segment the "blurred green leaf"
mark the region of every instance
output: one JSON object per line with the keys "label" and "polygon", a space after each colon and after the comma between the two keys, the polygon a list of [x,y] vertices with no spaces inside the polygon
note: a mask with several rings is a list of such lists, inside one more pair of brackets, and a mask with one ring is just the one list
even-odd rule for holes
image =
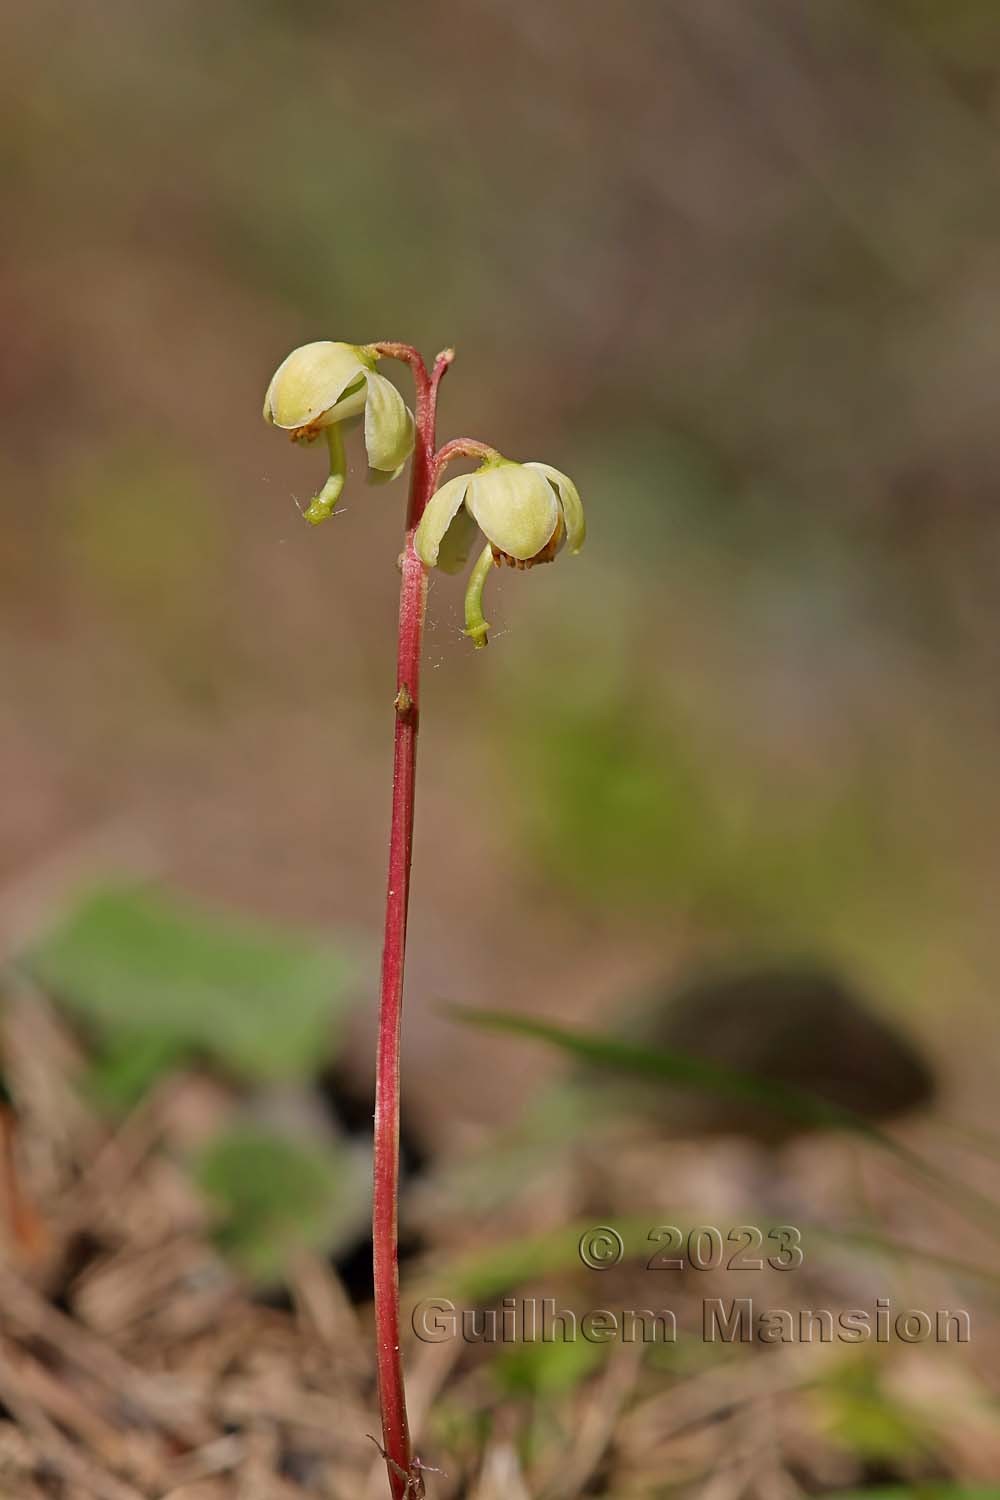
{"label": "blurred green leaf", "polygon": [[217,1237],[222,1249],[244,1271],[258,1281],[267,1282],[280,1278],[290,1256],[302,1248],[331,1253],[362,1231],[368,1220],[368,1176],[361,1158],[341,1148],[311,1146],[256,1126],[243,1126],[218,1137],[194,1165],[194,1180],[219,1209],[221,1220]]}
{"label": "blurred green leaf", "polygon": [[180,1057],[204,1054],[234,1073],[252,1080],[306,1076],[335,1046],[336,1024],[344,1014],[349,963],[335,947],[238,917],[206,911],[161,890],[142,886],[108,885],[85,895],[28,955],[27,962],[37,979],[93,1028],[101,1052],[97,1075],[113,1098],[127,1100]]}
{"label": "blurred green leaf", "polygon": [[895,1148],[895,1143],[860,1116],[808,1092],[692,1056],[644,1044],[639,1045],[606,1035],[574,1030],[528,1016],[505,1012],[449,1007],[449,1012],[455,1019],[473,1025],[537,1039],[596,1066],[647,1076],[682,1087],[715,1093],[728,1098],[747,1099],[808,1125],[845,1128]]}
{"label": "blurred green leaf", "polygon": [[613,697],[601,704],[568,702],[532,696],[530,710],[526,707],[515,749],[518,757],[521,804],[533,850],[554,875],[583,895],[646,900],[688,900],[706,884],[708,851],[719,847],[718,817],[710,772],[681,728],[661,724],[657,733],[643,706]]}
{"label": "blurred green leaf", "polygon": [[[461,1254],[435,1264],[434,1273],[455,1287],[457,1294],[470,1301],[488,1301],[534,1279],[580,1268],[578,1242],[580,1234],[592,1226],[582,1222],[577,1227],[573,1225],[522,1236]],[[428,1278],[426,1289],[430,1292],[431,1282]]]}
{"label": "blurred green leaf", "polygon": [[893,1486],[839,1491],[828,1496],[828,1500],[998,1500],[998,1487],[972,1486],[936,1481],[908,1486]]}
{"label": "blurred green leaf", "polygon": [[115,1035],[108,1035],[98,1046],[91,1058],[89,1070],[83,1081],[83,1086],[88,1096],[97,1104],[123,1113],[133,1106],[161,1075],[183,1061],[185,1049],[174,1037],[150,1034],[140,1035],[128,1031]]}
{"label": "blurred green leaf", "polygon": [[557,1396],[572,1390],[600,1364],[607,1352],[600,1343],[572,1339],[558,1339],[550,1342],[522,1343],[503,1350],[491,1364],[491,1375],[506,1394],[527,1395],[544,1398]]}
{"label": "blurred green leaf", "polygon": [[854,1453],[869,1460],[892,1461],[921,1453],[927,1431],[884,1392],[877,1369],[869,1359],[842,1364],[817,1389],[817,1394],[826,1411],[834,1435]]}
{"label": "blurred green leaf", "polygon": [[953,1175],[938,1170],[932,1163],[855,1112],[829,1102],[808,1091],[685,1054],[646,1045],[637,1045],[608,1035],[588,1033],[520,1014],[451,1006],[447,1011],[453,1018],[467,1024],[535,1039],[588,1063],[614,1071],[655,1079],[672,1085],[750,1101],[807,1126],[841,1129],[853,1133],[888,1153],[951,1200],[959,1208],[995,1233],[1000,1232],[1000,1205],[975,1188],[956,1180]]}
{"label": "blurred green leaf", "polygon": [[[879,769],[861,764],[839,780],[822,783],[769,763],[763,752],[731,747],[706,734],[697,712],[636,682],[601,683],[590,666],[588,679],[567,682],[555,693],[548,682],[519,688],[513,745],[518,810],[533,857],[581,900],[641,908],[664,905],[695,910],[737,926],[767,924],[777,931],[808,932],[835,909],[885,880],[892,854],[885,793]],[[912,867],[896,858],[892,875],[912,883]]]}

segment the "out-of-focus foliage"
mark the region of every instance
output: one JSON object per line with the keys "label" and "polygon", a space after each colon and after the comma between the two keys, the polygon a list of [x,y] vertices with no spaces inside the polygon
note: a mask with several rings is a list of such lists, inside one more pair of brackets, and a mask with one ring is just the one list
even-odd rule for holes
{"label": "out-of-focus foliage", "polygon": [[124,1103],[166,1066],[200,1055],[231,1073],[254,1081],[308,1076],[335,1045],[337,1023],[342,1020],[349,963],[335,946],[232,916],[210,913],[157,888],[103,887],[83,897],[33,950],[28,960],[35,975],[94,1031],[104,1054],[97,1070],[103,1090]]}
{"label": "out-of-focus foliage", "polygon": [[583,901],[613,901],[655,907],[668,903],[745,928],[760,924],[795,932],[865,886],[885,841],[884,810],[860,771],[856,781],[818,788],[805,778],[796,787],[781,770],[744,759],[735,746],[711,743],[692,722],[675,721],[638,685],[635,692],[573,697],[572,684],[557,693],[540,694],[527,705],[521,744],[528,827],[533,847],[554,874],[571,885]]}
{"label": "out-of-focus foliage", "polygon": [[870,1460],[891,1461],[920,1454],[923,1444],[921,1424],[886,1392],[876,1364],[870,1360],[855,1360],[845,1363],[822,1382],[816,1399],[825,1407],[831,1432],[848,1448]]}
{"label": "out-of-focus foliage", "polygon": [[913,1486],[880,1486],[875,1488],[841,1491],[830,1496],[830,1500],[996,1500],[995,1488],[979,1486],[968,1486],[945,1481],[938,1483],[924,1483]]}
{"label": "out-of-focus foliage", "polygon": [[[434,581],[421,796],[440,851],[422,856],[439,911],[486,865],[462,818],[484,765],[497,768],[477,809],[481,841],[544,868],[566,904],[653,929],[664,906],[763,943],[812,940],[852,949],[919,1004],[943,969],[958,989],[993,961],[992,927],[978,906],[995,882],[1000,833],[988,794],[1000,736],[994,695],[1000,531],[992,403],[1000,362],[989,312],[998,298],[997,13],[989,2],[813,5],[633,2],[611,32],[598,0],[562,0],[541,9],[476,0],[456,26],[453,6],[212,5],[66,7],[43,0],[11,21],[1,73],[8,235],[1,265],[9,359],[3,393],[0,664],[16,712],[3,751],[7,781],[21,788],[3,858],[13,866],[78,823],[119,816],[142,825],[185,879],[256,910],[374,926],[381,879],[383,686],[390,676],[399,504],[352,481],[342,518],[314,536],[295,512],[323,475],[264,431],[259,404],[275,363],[303,339],[400,336],[459,351],[442,396],[443,432],[477,432],[518,459],[543,455],[579,479],[592,537],[577,565],[493,579],[494,650],[474,666],[460,635],[460,586]],[[457,963],[502,946],[497,924],[455,925],[447,941]]]}
{"label": "out-of-focus foliage", "polygon": [[477,1026],[541,1041],[598,1070],[629,1075],[634,1099],[640,1080],[656,1080],[661,1086],[702,1091],[733,1100],[748,1101],[801,1126],[828,1127],[850,1130],[892,1151],[896,1145],[861,1116],[806,1091],[701,1058],[613,1036],[585,1033],[552,1025],[543,1020],[515,1014],[456,1009],[455,1017]]}
{"label": "out-of-focus foliage", "polygon": [[[355,5],[41,0],[6,17],[0,88],[4,232],[0,269],[6,359],[0,377],[0,665],[7,708],[0,749],[6,797],[0,875],[12,887],[88,830],[125,827],[180,884],[278,923],[277,938],[119,891],[67,916],[37,950],[38,971],[98,1042],[96,1086],[122,1104],[177,1060],[199,1056],[242,1081],[308,1074],[335,1047],[346,969],[340,947],[288,937],[281,923],[376,933],[383,887],[401,490],[367,492],[356,445],[343,516],[312,533],[297,514],[323,473],[265,431],[259,412],[268,376],[291,347],[311,339],[403,338],[459,351],[442,393],[442,436],[468,431],[518,459],[547,458],[580,482],[591,538],[575,564],[491,579],[492,644],[478,661],[461,636],[461,585],[435,578],[430,598],[407,1016],[407,1106],[432,1138],[451,1146],[493,1112],[516,1118],[533,1089],[532,1048],[507,1048],[429,1015],[441,994],[561,1018],[598,1034],[624,990],[714,944],[845,956],[880,995],[917,1011],[963,1124],[990,1125],[995,1107],[1000,601],[1000,476],[994,394],[1000,381],[1000,11],[994,1],[627,0],[610,21],[606,0]],[[202,1163],[233,1248],[269,1276],[266,1242],[324,1244],[344,1189],[315,1158],[247,1130]],[[480,1251],[453,1284],[484,1297],[565,1269],[573,1236],[547,1224]],[[905,1441],[884,1391],[857,1386],[830,1404],[845,1446],[897,1456]],[[522,1407],[562,1401],[575,1357],[556,1353],[551,1371],[513,1360],[502,1393]],[[486,1423],[449,1394],[455,1453],[482,1443]],[[946,1484],[902,1487],[893,1500],[982,1500]]]}
{"label": "out-of-focus foliage", "polygon": [[553,1397],[571,1389],[598,1368],[608,1352],[599,1341],[554,1340],[549,1342],[527,1343],[504,1349],[493,1364],[492,1373],[497,1385],[505,1395],[530,1396],[544,1399]]}
{"label": "out-of-focus foliage", "polygon": [[333,1254],[364,1233],[370,1202],[367,1159],[345,1149],[304,1143],[262,1128],[246,1126],[232,1128],[209,1145],[194,1164],[194,1179],[219,1213],[218,1242],[238,1267],[263,1283],[278,1279],[288,1268],[289,1257],[304,1248]]}

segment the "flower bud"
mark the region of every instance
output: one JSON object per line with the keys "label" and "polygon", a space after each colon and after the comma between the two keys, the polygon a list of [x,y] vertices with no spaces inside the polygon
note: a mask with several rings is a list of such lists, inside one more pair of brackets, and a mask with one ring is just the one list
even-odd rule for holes
{"label": "flower bud", "polygon": [[414,420],[395,386],[375,370],[375,356],[365,347],[328,341],[319,341],[296,348],[281,364],[271,380],[264,402],[264,420],[288,432],[293,441],[309,443],[325,432],[331,450],[331,476],[305,514],[314,523],[331,514],[339,498],[346,474],[340,430],[343,423],[363,416],[365,443],[371,477],[380,480],[395,478],[414,447]]}
{"label": "flower bud", "polygon": [[543,463],[516,464],[495,454],[472,475],[459,476],[442,485],[429,500],[414,536],[415,550],[425,565],[456,573],[467,561],[478,529],[488,540],[472,571],[465,599],[466,632],[477,648],[487,645],[489,627],[482,610],[482,594],[490,569],[503,563],[521,569],[553,560],[566,542],[575,555],[585,541],[585,522],[579,494],[569,477]]}
{"label": "flower bud", "polygon": [[488,459],[477,472],[450,480],[432,495],[416,532],[415,547],[424,564],[457,572],[471,551],[472,523],[480,529],[491,545],[495,561],[521,568],[552,560],[566,541],[574,554],[579,551],[585,538],[585,524],[578,492],[569,478],[550,466],[539,463],[518,464],[499,457]]}
{"label": "flower bud", "polygon": [[357,346],[327,341],[319,341],[299,347],[286,357],[273,376],[265,398],[264,417],[272,425],[297,433],[308,428],[317,429],[362,414],[365,403],[365,377],[374,367],[374,361]]}

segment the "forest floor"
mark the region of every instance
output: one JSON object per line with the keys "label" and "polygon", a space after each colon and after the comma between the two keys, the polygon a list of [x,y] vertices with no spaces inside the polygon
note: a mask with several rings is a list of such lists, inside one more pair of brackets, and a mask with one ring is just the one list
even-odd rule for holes
{"label": "forest floor", "polygon": [[[638,1184],[645,1183],[652,1214],[667,1207],[649,1187],[663,1150],[652,1142],[604,1142],[521,1155],[498,1142],[460,1171],[423,1167],[403,1204],[404,1240],[419,1248],[404,1264],[404,1308],[445,1289],[453,1304],[481,1310],[548,1296],[577,1311],[670,1306],[681,1329],[677,1343],[574,1340],[550,1343],[409,1340],[404,1352],[414,1439],[435,1498],[697,1495],[704,1500],[785,1500],[803,1494],[986,1494],[1000,1469],[1000,1374],[996,1358],[996,1281],[974,1267],[989,1264],[988,1238],[923,1188],[829,1140],[787,1154],[785,1191],[811,1216],[819,1155],[826,1206],[860,1190],[878,1207],[878,1232],[826,1243],[794,1283],[773,1270],[751,1284],[731,1269],[666,1271],[651,1288],[648,1250],[600,1273],[579,1264],[576,1226],[617,1214],[631,1244]],[[178,1070],[162,1079],[125,1118],[110,1123],[87,1101],[81,1040],[49,998],[20,979],[8,986],[2,1024],[7,1086],[6,1252],[0,1270],[0,1493],[12,1500],[290,1500],[308,1495],[343,1500],[384,1494],[384,1468],[369,1434],[377,1434],[370,1305],[338,1262],[312,1251],[292,1255],[282,1285],[263,1295],[235,1272],[217,1248],[213,1214],[183,1166],[187,1148],[227,1107],[227,1087],[201,1069]],[[874,1308],[880,1295],[899,1308],[968,1310],[969,1343],[816,1341],[709,1343],[698,1333],[706,1301],[748,1295],[756,1306]],[[670,1201],[725,1204],[734,1181],[748,1177],[747,1148],[726,1143],[672,1147]],[[961,1234],[962,1254],[905,1247],[931,1219],[938,1238]]]}

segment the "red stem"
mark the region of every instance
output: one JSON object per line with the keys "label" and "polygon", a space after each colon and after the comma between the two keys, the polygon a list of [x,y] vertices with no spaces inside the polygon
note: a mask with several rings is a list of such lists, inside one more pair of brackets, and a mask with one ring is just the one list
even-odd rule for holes
{"label": "red stem", "polygon": [[402,559],[395,711],[395,728],[390,845],[379,1007],[374,1132],[373,1257],[377,1371],[384,1454],[393,1500],[405,1500],[422,1489],[420,1472],[411,1455],[401,1364],[398,1265],[398,1213],[400,1086],[400,1036],[407,916],[413,832],[420,661],[426,597],[426,572],[413,548],[413,535],[433,488],[437,389],[453,355],[449,349],[440,354],[430,375],[418,351],[402,344],[375,345],[382,355],[405,360],[411,367],[416,387],[416,435]]}

